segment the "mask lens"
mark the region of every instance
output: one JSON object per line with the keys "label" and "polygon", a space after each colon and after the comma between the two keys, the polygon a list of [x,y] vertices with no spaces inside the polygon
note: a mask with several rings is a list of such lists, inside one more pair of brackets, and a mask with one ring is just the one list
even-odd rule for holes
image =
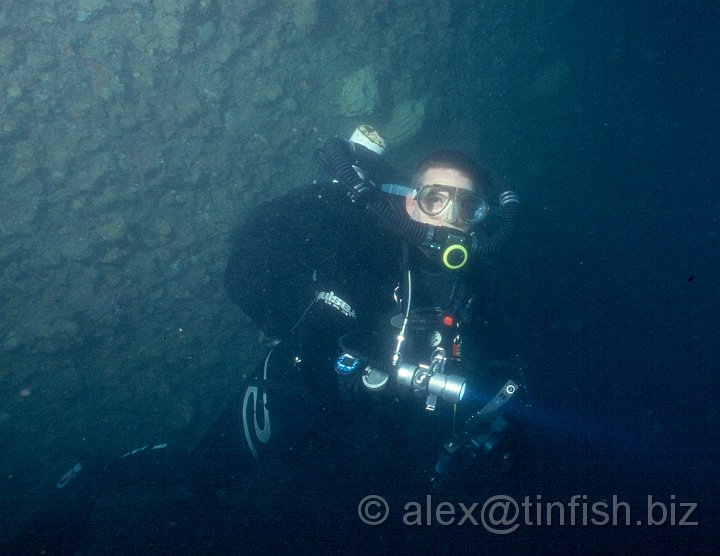
{"label": "mask lens", "polygon": [[450,191],[446,188],[435,185],[430,185],[422,188],[419,193],[418,202],[422,210],[427,214],[431,216],[436,216],[442,212],[447,206],[452,196]]}
{"label": "mask lens", "polygon": [[489,208],[485,200],[480,196],[472,191],[464,190],[458,190],[458,202],[460,214],[463,220],[470,224],[474,224],[483,220],[487,213]]}

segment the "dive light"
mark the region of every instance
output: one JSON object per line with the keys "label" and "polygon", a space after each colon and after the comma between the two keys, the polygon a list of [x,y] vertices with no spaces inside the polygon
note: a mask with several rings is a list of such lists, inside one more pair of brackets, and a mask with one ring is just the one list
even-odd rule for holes
{"label": "dive light", "polygon": [[432,411],[436,408],[438,397],[451,403],[456,404],[462,400],[466,387],[466,379],[459,375],[445,373],[444,369],[447,358],[445,350],[439,347],[434,351],[429,365],[415,365],[404,363],[399,366],[397,372],[397,378],[399,387],[411,388],[417,396],[426,396],[426,409]]}

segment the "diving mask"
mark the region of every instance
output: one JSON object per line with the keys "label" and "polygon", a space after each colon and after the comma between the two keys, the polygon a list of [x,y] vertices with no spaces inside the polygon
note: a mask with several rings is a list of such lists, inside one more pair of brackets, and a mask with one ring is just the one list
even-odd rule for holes
{"label": "diving mask", "polygon": [[473,225],[482,221],[487,215],[490,207],[483,197],[468,189],[439,184],[433,184],[423,186],[415,190],[414,197],[420,209],[426,214],[432,217],[438,217],[450,208],[456,211],[458,216],[469,225]]}

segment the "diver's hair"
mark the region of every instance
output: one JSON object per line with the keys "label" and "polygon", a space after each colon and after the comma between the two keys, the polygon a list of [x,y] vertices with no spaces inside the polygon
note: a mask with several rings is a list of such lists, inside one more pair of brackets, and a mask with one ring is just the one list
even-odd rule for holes
{"label": "diver's hair", "polygon": [[491,181],[489,173],[484,169],[470,157],[462,152],[443,149],[434,151],[420,160],[413,174],[412,185],[416,187],[420,185],[419,181],[422,175],[428,170],[434,168],[450,168],[458,171],[470,179],[476,191],[481,194],[486,193],[490,187]]}

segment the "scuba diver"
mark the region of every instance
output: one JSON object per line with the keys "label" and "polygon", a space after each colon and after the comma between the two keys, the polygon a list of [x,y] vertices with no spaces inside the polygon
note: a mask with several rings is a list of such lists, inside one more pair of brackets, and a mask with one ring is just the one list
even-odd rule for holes
{"label": "scuba diver", "polygon": [[[228,293],[275,344],[257,374],[248,382],[230,414],[240,417],[236,436],[245,459],[289,458],[317,463],[321,456],[336,462],[340,451],[347,460],[368,462],[369,453],[378,452],[377,466],[408,454],[404,438],[422,438],[424,469],[415,487],[441,490],[456,482],[460,492],[467,493],[464,467],[492,464],[497,475],[518,466],[527,454],[523,433],[501,410],[511,398],[517,399],[524,383],[521,361],[484,361],[472,355],[473,313],[483,278],[483,266],[510,241],[516,223],[518,196],[505,190],[496,201],[489,200],[491,182],[487,174],[468,156],[451,150],[435,151],[421,161],[407,186],[397,183],[396,172],[383,162],[384,141],[375,129],[361,125],[349,141],[334,137],[316,154],[326,178],[260,206],[240,231],[224,277]],[[261,229],[268,245],[259,246],[252,240]],[[393,446],[377,447],[385,442],[403,447],[393,456]],[[438,454],[438,437],[446,441]],[[498,372],[508,374],[494,382]]]}
{"label": "scuba diver", "polygon": [[[391,498],[432,492],[465,497],[480,493],[497,494],[492,488],[520,475],[527,455],[527,438],[509,410],[525,388],[521,362],[482,360],[473,344],[473,310],[483,287],[483,267],[511,240],[517,215],[518,196],[509,190],[492,200],[489,176],[468,156],[452,150],[435,151],[422,160],[406,186],[383,160],[384,139],[370,126],[360,126],[349,141],[334,136],[316,154],[325,177],[258,206],[236,232],[224,279],[229,296],[262,330],[269,352],[198,446],[191,450],[176,450],[165,444],[145,446],[118,457],[79,462],[62,477],[46,509],[14,542],[12,549],[73,553],[98,495],[134,486],[165,486],[192,492],[203,517],[217,512],[202,505],[231,489],[230,485],[266,473],[284,474],[311,493],[331,489],[336,508],[343,508],[341,497],[354,504],[364,495],[377,491]],[[230,541],[227,551],[238,551]]]}

